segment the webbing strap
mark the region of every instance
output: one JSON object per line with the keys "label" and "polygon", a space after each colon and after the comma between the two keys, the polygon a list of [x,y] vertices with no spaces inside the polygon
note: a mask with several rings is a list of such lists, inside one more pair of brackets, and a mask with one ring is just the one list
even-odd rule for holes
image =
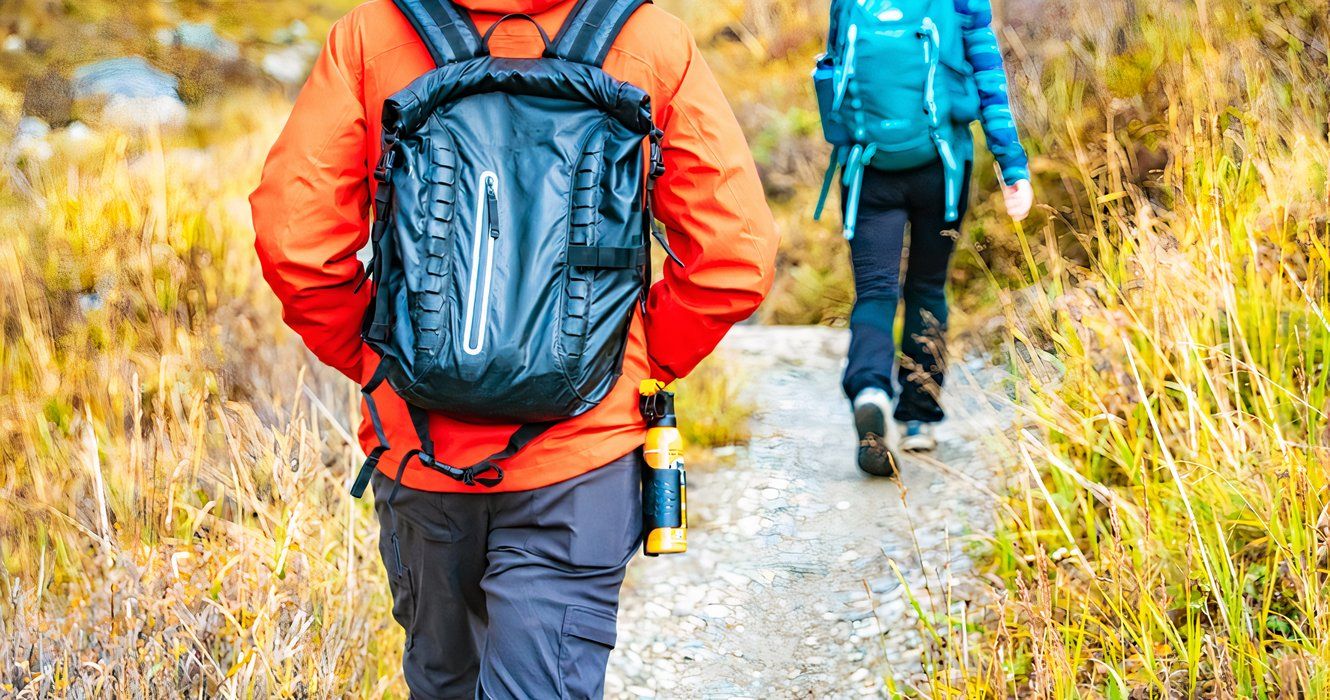
{"label": "webbing strap", "polygon": [[635,269],[646,263],[646,251],[642,246],[632,247],[588,246],[573,245],[568,248],[568,264],[574,267],[583,268],[618,269]]}
{"label": "webbing strap", "polygon": [[515,455],[540,436],[556,425],[558,421],[545,422],[524,424],[514,431],[504,449],[481,462],[493,462],[505,460]]}
{"label": "webbing strap", "polygon": [[850,150],[842,170],[842,184],[846,187],[843,217],[843,235],[848,240],[852,240],[855,234],[864,172],[865,167],[872,161],[877,149],[876,143],[865,146],[856,143]]}
{"label": "webbing strap", "polygon": [[[404,454],[399,463],[388,503],[390,508],[401,483],[407,464],[416,457],[422,465],[469,485],[496,486],[504,479],[504,471],[498,463],[515,455],[557,423],[556,421],[523,424],[515,430],[502,450],[466,468],[460,468],[438,461],[434,455],[434,443],[430,431],[429,412],[406,401],[409,416],[422,445]],[[362,390],[373,427],[380,445],[373,449],[361,468],[351,489],[352,497],[361,498],[381,458],[390,448],[372,393],[386,380],[388,364],[381,359],[379,366]]]}
{"label": "webbing strap", "polygon": [[370,379],[361,390],[366,402],[371,421],[377,437],[381,445],[387,445],[388,441],[383,428],[373,394],[386,378],[388,364],[381,358],[378,366]]}
{"label": "webbing strap", "polygon": [[562,59],[599,67],[603,64],[615,39],[628,19],[641,5],[648,3],[652,0],[579,0],[553,41],[552,53]]}
{"label": "webbing strap", "polygon": [[421,452],[425,455],[434,456],[434,445],[429,425],[429,412],[406,401],[408,413],[421,444]]}
{"label": "webbing strap", "polygon": [[379,365],[371,378],[362,389],[362,393],[379,445],[372,450],[360,469],[350,489],[353,498],[360,498],[364,493],[369,483],[371,475],[375,470],[383,454],[389,450],[390,446],[385,434],[375,400],[372,394],[382,383],[386,377],[387,371],[387,363],[381,359]]}
{"label": "webbing strap", "polygon": [[844,152],[842,147],[837,146],[832,149],[829,159],[829,163],[825,172],[818,200],[814,211],[813,218],[815,221],[820,220],[822,214],[837,170],[842,165],[841,160]]}
{"label": "webbing strap", "polygon": [[515,455],[555,424],[557,422],[546,422],[525,424],[516,429],[503,449],[463,469],[438,460],[434,451],[434,444],[429,428],[429,412],[407,402],[408,412],[421,443],[421,447],[408,453],[399,467],[399,476],[406,463],[412,458],[417,458],[422,465],[467,485],[496,486],[504,479],[504,471],[498,463]]}
{"label": "webbing strap", "polygon": [[450,0],[394,0],[395,5],[410,22],[430,53],[437,66],[473,58],[480,53],[481,43],[480,35],[466,10],[457,6]]}
{"label": "webbing strap", "polygon": [[848,14],[848,4],[843,0],[832,0],[830,5],[828,33],[825,52],[829,55],[834,55],[842,40],[841,33],[841,26],[844,19],[844,15]]}
{"label": "webbing strap", "polygon": [[936,130],[933,133],[933,138],[938,149],[944,167],[945,211],[945,222],[956,222],[959,217],[959,193],[963,176],[963,168],[961,162],[956,158],[950,143]]}

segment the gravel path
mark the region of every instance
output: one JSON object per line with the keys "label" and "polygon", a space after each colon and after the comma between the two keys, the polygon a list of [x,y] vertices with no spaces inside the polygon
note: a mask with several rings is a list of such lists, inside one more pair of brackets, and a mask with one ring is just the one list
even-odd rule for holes
{"label": "gravel path", "polygon": [[919,669],[922,648],[918,620],[890,563],[895,562],[911,591],[945,610],[948,587],[953,599],[965,597],[973,582],[964,538],[989,527],[992,500],[981,487],[993,479],[981,439],[1006,425],[1003,414],[974,386],[984,381],[962,367],[948,386],[945,399],[951,418],[940,427],[937,461],[906,457],[902,483],[862,476],[852,463],[855,440],[847,403],[839,392],[839,374],[848,334],[830,328],[751,327],[736,328],[721,348],[744,372],[753,391],[763,390],[750,446],[710,466],[689,471],[690,551],[685,556],[638,560],[630,570],[619,620],[619,644],[611,659],[608,698],[787,698],[885,696],[887,676],[909,683]]}

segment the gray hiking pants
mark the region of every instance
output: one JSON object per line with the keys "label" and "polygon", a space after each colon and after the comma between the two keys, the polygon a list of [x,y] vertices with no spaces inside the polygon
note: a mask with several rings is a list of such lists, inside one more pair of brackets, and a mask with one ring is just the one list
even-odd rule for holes
{"label": "gray hiking pants", "polygon": [[381,527],[380,548],[393,594],[393,616],[406,632],[403,672],[413,699],[601,698],[609,653],[615,644],[618,598],[627,565],[641,543],[641,460],[636,451],[605,466],[559,484],[527,492],[484,494],[434,493],[400,488],[394,500],[398,537],[396,549],[392,541],[392,518],[386,503],[394,482],[381,474],[374,474],[375,501]]}

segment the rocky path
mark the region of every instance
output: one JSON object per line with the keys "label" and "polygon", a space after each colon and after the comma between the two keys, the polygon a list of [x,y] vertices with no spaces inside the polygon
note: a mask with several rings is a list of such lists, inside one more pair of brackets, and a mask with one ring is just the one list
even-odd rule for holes
{"label": "rocky path", "polygon": [[743,327],[732,332],[722,349],[745,374],[753,391],[762,393],[750,446],[713,466],[689,470],[690,552],[683,556],[639,560],[630,571],[620,615],[618,648],[612,657],[606,696],[614,698],[832,698],[888,695],[886,678],[909,684],[920,667],[921,632],[905,591],[924,597],[924,610],[944,612],[949,598],[962,598],[970,577],[965,538],[988,527],[992,500],[982,486],[992,478],[982,438],[1003,426],[1003,415],[975,386],[983,381],[961,367],[945,394],[951,417],[942,427],[936,460],[907,458],[901,483],[862,476],[853,465],[854,432],[838,383],[847,334],[833,329]]}

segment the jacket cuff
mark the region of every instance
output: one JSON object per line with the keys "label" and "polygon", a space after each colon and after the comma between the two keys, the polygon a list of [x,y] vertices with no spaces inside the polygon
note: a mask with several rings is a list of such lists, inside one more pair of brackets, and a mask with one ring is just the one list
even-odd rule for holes
{"label": "jacket cuff", "polygon": [[1006,166],[1002,168],[1002,174],[1005,184],[1009,186],[1014,184],[1020,180],[1029,180],[1031,175],[1027,164],[1019,164],[1017,165]]}

